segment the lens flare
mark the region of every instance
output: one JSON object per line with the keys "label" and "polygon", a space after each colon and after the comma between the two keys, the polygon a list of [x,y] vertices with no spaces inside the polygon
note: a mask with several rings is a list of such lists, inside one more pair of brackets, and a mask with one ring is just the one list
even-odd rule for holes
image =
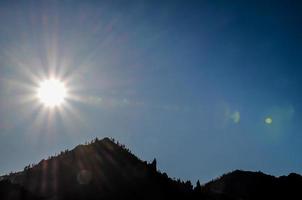
{"label": "lens flare", "polygon": [[265,123],[268,124],[272,124],[273,121],[271,117],[267,117],[266,119],[265,117]]}

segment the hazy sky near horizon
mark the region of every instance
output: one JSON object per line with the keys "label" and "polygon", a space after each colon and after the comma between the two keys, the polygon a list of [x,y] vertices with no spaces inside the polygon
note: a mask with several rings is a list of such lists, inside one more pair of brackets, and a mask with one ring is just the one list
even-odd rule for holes
{"label": "hazy sky near horizon", "polygon": [[[302,173],[302,76],[302,1],[171,1],[67,1],[0,1],[0,174],[21,170],[29,163],[35,163],[44,158],[94,138],[113,137],[123,143],[143,160],[151,160],[156,157],[161,171],[167,172],[170,176],[185,179],[206,181],[229,171],[237,169],[261,171],[275,175],[280,175],[292,172]],[[70,95],[65,104],[56,110],[43,107],[35,97],[39,82],[50,76],[54,76],[66,82]]]}

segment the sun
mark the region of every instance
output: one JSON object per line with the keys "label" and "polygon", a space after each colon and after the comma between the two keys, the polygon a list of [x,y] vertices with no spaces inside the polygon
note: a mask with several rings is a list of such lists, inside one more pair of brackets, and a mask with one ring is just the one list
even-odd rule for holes
{"label": "sun", "polygon": [[64,103],[67,96],[67,89],[64,83],[58,79],[49,79],[47,80],[41,81],[37,90],[37,96],[40,101],[44,106],[49,107],[51,108],[60,106]]}

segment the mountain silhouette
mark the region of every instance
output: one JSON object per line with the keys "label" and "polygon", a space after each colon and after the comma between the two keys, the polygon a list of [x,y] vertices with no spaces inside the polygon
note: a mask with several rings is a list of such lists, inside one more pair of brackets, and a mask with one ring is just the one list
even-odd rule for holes
{"label": "mountain silhouette", "polygon": [[262,199],[302,199],[302,176],[292,173],[287,176],[276,177],[259,172],[253,172],[236,170],[230,173],[224,175],[219,178],[208,183],[204,185],[202,189],[202,193],[210,199],[243,199],[247,200]]}
{"label": "mountain silhouette", "polygon": [[55,157],[50,157],[49,159],[40,161],[37,165],[30,167],[25,167],[24,171],[4,176],[1,178],[7,180],[14,184],[17,184],[25,188],[29,192],[45,199],[75,199],[150,199],[165,199],[174,198],[178,199],[193,198],[193,188],[190,182],[183,182],[170,179],[167,174],[158,172],[156,168],[156,159],[151,163],[144,162],[138,158],[122,145],[115,143],[113,139],[105,138],[101,140],[96,139],[92,143],[85,145],[80,145],[70,151],[66,151]]}
{"label": "mountain silhouette", "polygon": [[104,199],[108,200],[133,199],[144,199],[148,200],[159,199],[200,199],[217,200],[230,199],[234,200],[241,199],[301,199],[302,177],[297,174],[290,174],[289,176],[275,177],[258,172],[235,171],[225,175],[202,186],[201,187],[199,180],[194,188],[190,181],[182,181],[169,178],[166,173],[162,173],[157,170],[156,158],[150,163],[141,160],[133,154],[125,146],[120,144],[113,139],[105,138],[101,140],[97,139],[88,144],[76,146],[73,150],[61,152],[60,154],[41,161],[35,165],[25,167],[23,171],[14,173],[0,177],[0,200],[96,200]]}

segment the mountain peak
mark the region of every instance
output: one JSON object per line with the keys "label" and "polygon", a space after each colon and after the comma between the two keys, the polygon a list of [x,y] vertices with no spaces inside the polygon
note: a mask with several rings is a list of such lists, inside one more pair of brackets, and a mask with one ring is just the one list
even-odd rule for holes
{"label": "mountain peak", "polygon": [[[49,157],[48,159],[40,161],[37,165],[25,167],[24,171],[4,176],[4,178],[9,180],[14,184],[20,185],[30,192],[44,198],[60,197],[62,199],[84,199],[101,199],[118,199],[130,197],[135,194],[142,199],[150,199],[145,196],[146,195],[156,199],[162,199],[161,195],[168,196],[173,196],[176,194],[182,196],[192,190],[192,185],[183,182],[172,180],[165,174],[160,173],[156,169],[156,160],[151,163],[144,162],[131,153],[124,145],[112,139],[106,137],[100,140],[96,138],[90,142],[77,146],[71,150],[62,151],[59,155]],[[143,193],[138,191],[146,191]]]}
{"label": "mountain peak", "polygon": [[[194,189],[190,181],[185,182],[169,178],[167,174],[159,172],[156,167],[157,163],[155,158],[151,164],[141,160],[122,144],[112,138],[106,137],[100,140],[97,138],[91,141],[77,146],[71,150],[66,150],[57,155],[42,160],[36,165],[28,166],[21,172],[11,174],[1,177],[0,182],[0,197],[7,196],[10,191],[17,194],[25,194],[24,198],[20,195],[12,199],[15,200],[40,199],[51,200],[65,200],[69,199],[78,200],[86,199],[90,200],[103,199],[161,199],[185,199],[192,200],[198,199],[221,200],[229,199],[233,200],[238,199],[294,199],[295,195],[300,196],[300,191],[302,184],[302,177],[298,174],[292,173],[287,176],[276,177],[265,174],[261,172],[253,172],[240,170],[236,170],[226,174],[202,186],[198,183]],[[11,198],[3,198],[6,200],[12,200]]]}
{"label": "mountain peak", "polygon": [[277,177],[269,175],[259,171],[257,172],[248,171],[236,170],[226,174],[208,183],[204,186],[203,191],[206,194],[219,199],[294,199],[293,197],[299,195],[300,189],[302,185],[302,176],[293,173],[286,176]]}

